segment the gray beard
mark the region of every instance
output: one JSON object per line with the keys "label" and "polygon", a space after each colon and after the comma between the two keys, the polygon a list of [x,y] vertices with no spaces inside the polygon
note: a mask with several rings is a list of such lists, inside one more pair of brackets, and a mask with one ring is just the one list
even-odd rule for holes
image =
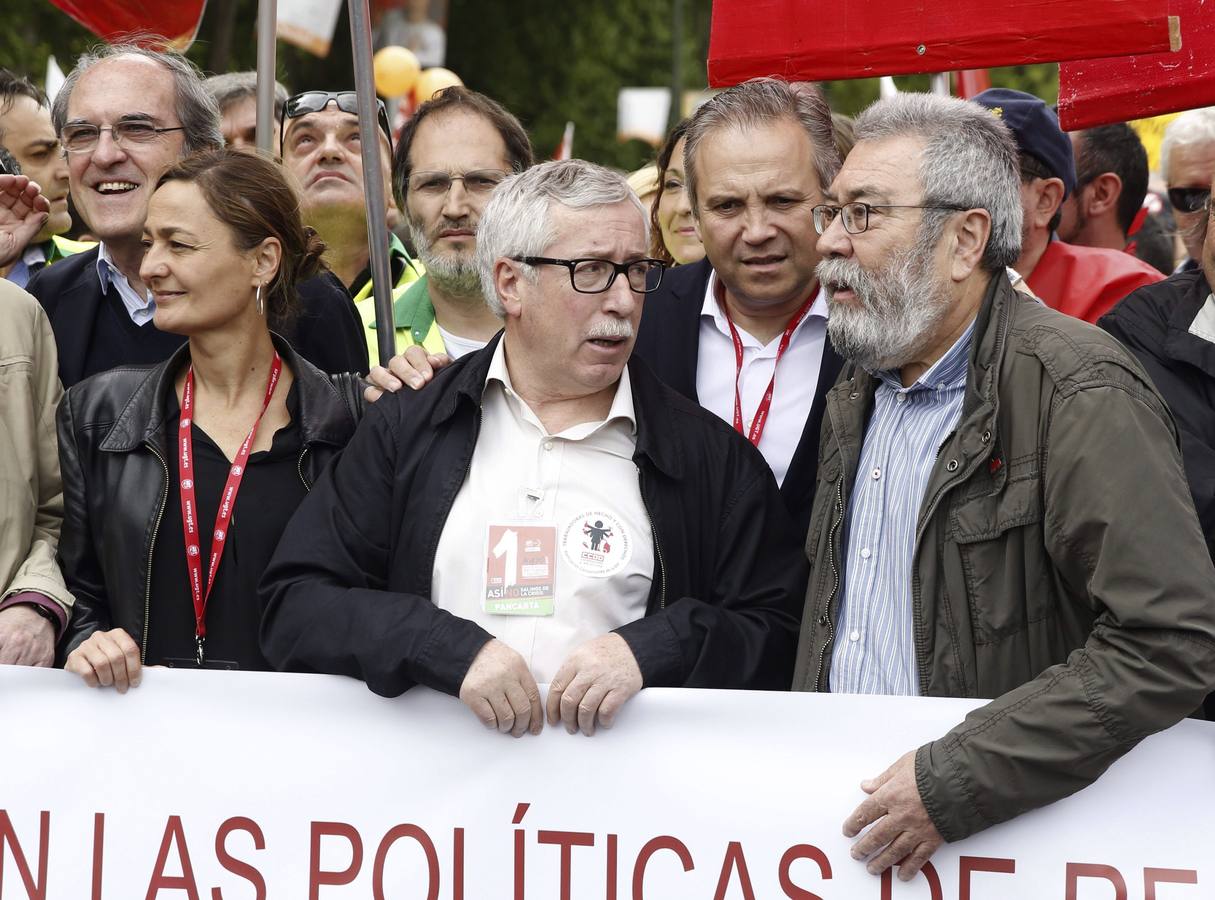
{"label": "gray beard", "polygon": [[[822,260],[815,271],[829,301],[828,333],[836,351],[869,372],[894,369],[914,361],[917,354],[930,342],[952,304],[947,289],[932,270],[932,245],[922,246],[918,245],[894,255],[883,269],[876,272],[867,271],[854,260],[835,258]],[[850,304],[834,303],[834,285],[845,285],[853,290],[856,299]]]}
{"label": "gray beard", "polygon": [[481,301],[483,297],[479,273],[473,259],[463,259],[436,254],[422,229],[409,220],[408,225],[412,242],[417,252],[418,257],[424,265],[429,279],[446,294],[471,300]]}

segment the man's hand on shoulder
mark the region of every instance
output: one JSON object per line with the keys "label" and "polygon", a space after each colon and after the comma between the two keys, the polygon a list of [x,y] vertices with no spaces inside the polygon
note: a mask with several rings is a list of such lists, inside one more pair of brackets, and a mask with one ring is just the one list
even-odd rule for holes
{"label": "man's hand on shoulder", "polygon": [[900,880],[907,881],[914,877],[944,841],[929,816],[920,796],[915,777],[916,751],[909,751],[879,776],[862,782],[861,787],[870,796],[845,820],[843,832],[846,837],[856,837],[866,826],[873,825],[853,846],[851,854],[854,859],[867,861],[867,870],[877,876],[896,864]]}
{"label": "man's hand on shoulder", "polygon": [[617,634],[611,633],[584,643],[569,655],[554,677],[547,698],[548,724],[555,726],[561,721],[571,735],[580,731],[586,735],[593,735],[596,727],[610,728],[623,705],[643,687],[643,680],[638,664],[627,642]]}
{"label": "man's hand on shoulder", "polygon": [[39,666],[50,666],[54,661],[55,634],[54,625],[29,604],[19,603],[0,611],[0,664]]}
{"label": "man's hand on shoulder", "polygon": [[373,366],[366,381],[371,382],[363,394],[367,402],[374,402],[385,392],[394,393],[407,385],[414,390],[420,390],[431,381],[436,373],[452,363],[451,357],[446,354],[429,354],[422,346],[414,345],[409,347],[402,353],[390,359],[388,367]]}
{"label": "man's hand on shoulder", "polygon": [[461,685],[459,697],[486,727],[519,737],[526,733],[539,734],[544,725],[539,689],[526,663],[518,653],[500,641],[494,639],[485,644],[474,659]]}

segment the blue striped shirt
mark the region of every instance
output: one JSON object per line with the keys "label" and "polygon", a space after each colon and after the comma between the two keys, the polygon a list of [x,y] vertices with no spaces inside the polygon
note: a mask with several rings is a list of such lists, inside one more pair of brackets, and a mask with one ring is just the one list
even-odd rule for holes
{"label": "blue striped shirt", "polygon": [[875,373],[880,381],[875,393],[874,409],[868,424],[851,499],[845,577],[830,674],[830,689],[835,692],[917,695],[919,691],[912,623],[911,574],[918,516],[938,449],[956,426],[961,415],[974,321],[943,357],[909,388],[903,387],[897,371]]}

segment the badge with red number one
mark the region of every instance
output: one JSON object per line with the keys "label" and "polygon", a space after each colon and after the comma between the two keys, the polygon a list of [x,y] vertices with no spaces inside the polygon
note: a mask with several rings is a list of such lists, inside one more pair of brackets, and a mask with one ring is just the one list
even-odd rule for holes
{"label": "badge with red number one", "polygon": [[496,615],[551,616],[555,608],[556,557],[556,527],[551,525],[492,524],[488,527],[485,592],[485,612]]}

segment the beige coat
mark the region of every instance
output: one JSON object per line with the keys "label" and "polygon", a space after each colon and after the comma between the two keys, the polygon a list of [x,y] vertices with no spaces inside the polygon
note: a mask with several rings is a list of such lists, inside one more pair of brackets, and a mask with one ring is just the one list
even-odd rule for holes
{"label": "beige coat", "polygon": [[0,599],[24,591],[36,591],[56,600],[70,616],[73,598],[66,588],[56,557],[63,512],[63,500],[56,438],[55,413],[62,391],[59,381],[56,346],[50,324],[36,300],[7,280],[0,279],[0,593]]}

